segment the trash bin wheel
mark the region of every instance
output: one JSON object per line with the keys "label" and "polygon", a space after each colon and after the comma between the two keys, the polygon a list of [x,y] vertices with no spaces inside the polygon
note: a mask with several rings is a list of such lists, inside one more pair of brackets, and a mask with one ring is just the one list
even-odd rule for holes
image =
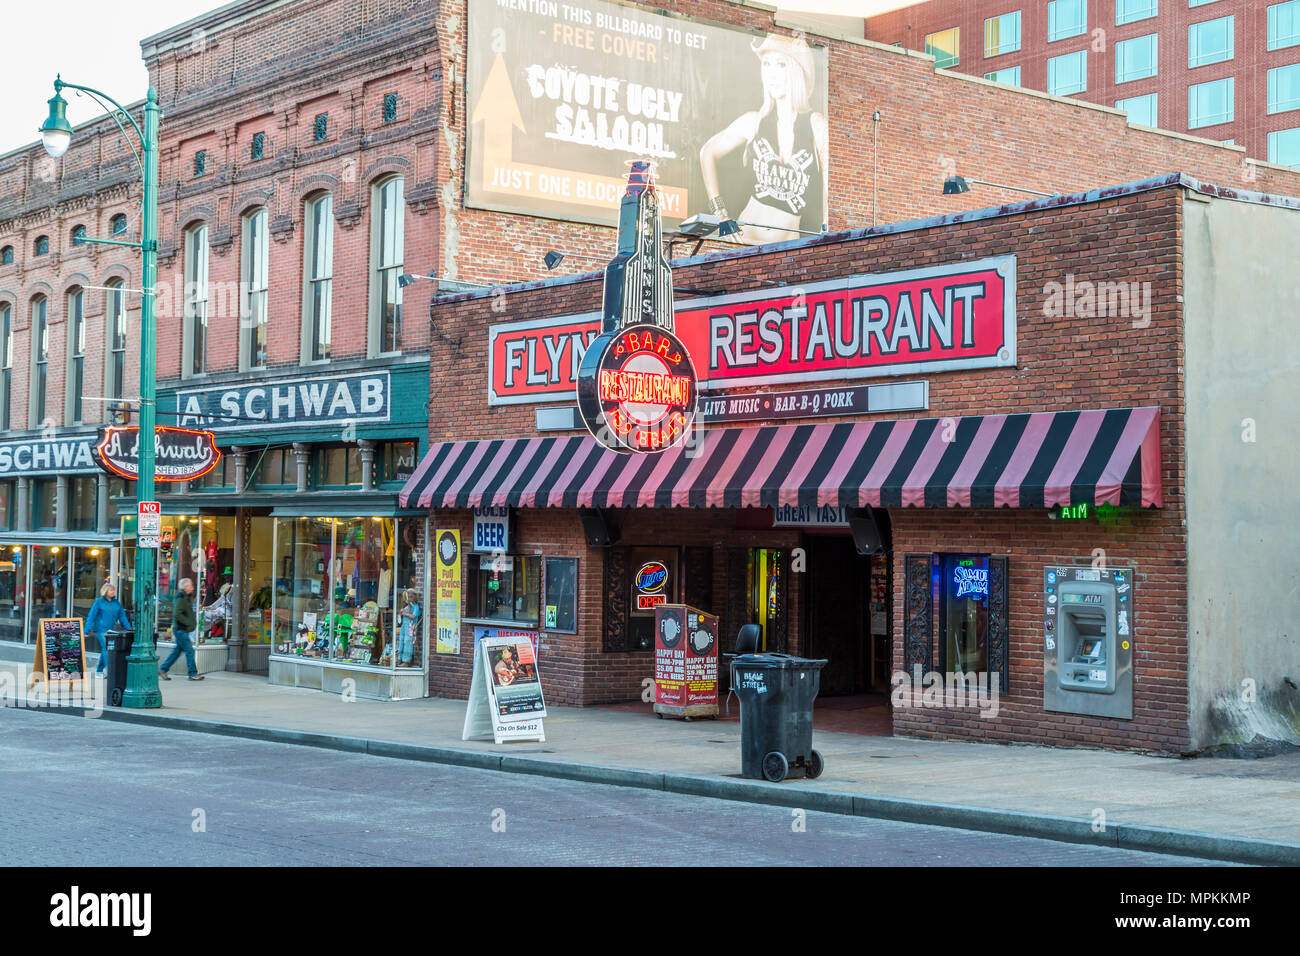
{"label": "trash bin wheel", "polygon": [[762,764],[762,771],[764,778],[771,782],[781,782],[788,774],[788,761],[782,753],[774,751],[765,755]]}
{"label": "trash bin wheel", "polygon": [[805,774],[808,779],[814,779],[820,776],[824,769],[824,762],[821,753],[816,750],[812,750],[806,762]]}
{"label": "trash bin wheel", "polygon": [[111,692],[109,704],[116,707],[121,706],[122,696],[122,690],[115,688]]}

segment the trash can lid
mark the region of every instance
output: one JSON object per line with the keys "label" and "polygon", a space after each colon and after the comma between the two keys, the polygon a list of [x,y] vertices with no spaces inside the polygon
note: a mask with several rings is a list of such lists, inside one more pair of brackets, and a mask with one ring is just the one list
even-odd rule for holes
{"label": "trash can lid", "polygon": [[775,669],[792,669],[796,668],[819,669],[828,663],[828,659],[808,659],[786,654],[772,652],[737,655],[731,663],[744,667]]}

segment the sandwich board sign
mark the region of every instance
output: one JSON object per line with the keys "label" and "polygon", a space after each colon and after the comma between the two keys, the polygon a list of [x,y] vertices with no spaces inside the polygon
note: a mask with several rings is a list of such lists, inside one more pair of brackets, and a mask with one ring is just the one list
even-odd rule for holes
{"label": "sandwich board sign", "polygon": [[543,719],[547,714],[533,645],[527,636],[507,635],[487,635],[476,643],[476,658],[462,736],[463,740],[479,739],[491,735],[497,744],[515,740],[545,741]]}
{"label": "sandwich board sign", "polygon": [[29,684],[34,685],[37,680],[44,680],[47,685],[81,683],[85,687],[86,675],[83,624],[82,618],[40,618],[33,669]]}

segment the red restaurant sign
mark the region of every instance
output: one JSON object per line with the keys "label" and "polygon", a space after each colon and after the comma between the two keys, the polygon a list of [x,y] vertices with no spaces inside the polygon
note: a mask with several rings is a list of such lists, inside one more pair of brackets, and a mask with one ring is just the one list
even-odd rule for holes
{"label": "red restaurant sign", "polygon": [[[889,274],[859,276],[779,289],[767,288],[719,297],[678,301],[675,311],[675,330],[689,354],[695,358],[700,390],[794,382],[849,379],[1016,365],[1015,256],[1004,257]],[[585,314],[497,325],[490,328],[489,404],[508,404],[557,400],[573,396],[583,353],[599,331],[599,314]]]}

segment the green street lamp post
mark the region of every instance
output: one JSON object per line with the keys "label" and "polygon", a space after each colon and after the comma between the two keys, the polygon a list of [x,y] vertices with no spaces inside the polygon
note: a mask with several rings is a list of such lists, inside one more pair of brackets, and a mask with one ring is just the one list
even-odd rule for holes
{"label": "green street lamp post", "polygon": [[[61,157],[70,145],[73,130],[66,117],[66,102],[60,94],[64,88],[85,92],[106,108],[127,140],[143,177],[143,204],[140,242],[86,237],[86,241],[139,248],[142,253],[140,383],[137,502],[150,501],[154,498],[156,358],[155,290],[157,246],[157,203],[159,104],[156,89],[149,87],[144,110],[144,130],[114,99],[92,88],[55,80],[55,96],[49,100],[49,115],[40,129],[45,150],[53,158]],[[133,708],[156,708],[162,706],[154,638],[156,591],[156,548],[136,547],[134,592],[136,613],[135,638],[128,660],[127,681],[121,705]],[[138,153],[122,120],[131,125],[142,147]]]}

